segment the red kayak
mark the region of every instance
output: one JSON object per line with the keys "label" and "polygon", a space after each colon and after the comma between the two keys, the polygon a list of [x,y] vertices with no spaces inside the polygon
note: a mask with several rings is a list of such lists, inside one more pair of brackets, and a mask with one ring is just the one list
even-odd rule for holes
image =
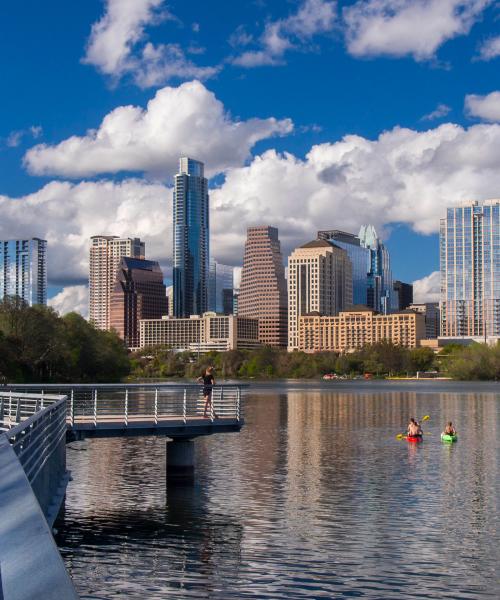
{"label": "red kayak", "polygon": [[407,435],[405,439],[409,442],[417,443],[422,441],[423,440],[423,436],[421,435],[411,436]]}

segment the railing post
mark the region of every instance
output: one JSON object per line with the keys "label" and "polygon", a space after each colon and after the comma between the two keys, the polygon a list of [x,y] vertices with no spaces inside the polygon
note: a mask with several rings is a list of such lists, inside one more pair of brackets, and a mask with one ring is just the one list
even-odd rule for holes
{"label": "railing post", "polygon": [[185,386],[183,393],[183,419],[184,423],[186,423],[187,405],[187,389]]}
{"label": "railing post", "polygon": [[16,414],[15,418],[16,422],[16,424],[20,423],[21,419],[21,400],[18,396],[17,401]]}
{"label": "railing post", "polygon": [[9,427],[11,427],[12,421],[12,391],[10,391],[9,396]]}
{"label": "railing post", "polygon": [[210,419],[212,423],[214,420],[214,386],[211,386],[210,405]]}
{"label": "railing post", "polygon": [[43,410],[44,406],[44,391],[42,388],[41,393],[41,407]]}
{"label": "railing post", "polygon": [[240,420],[240,414],[241,394],[241,389],[238,385],[237,389],[237,393],[236,412],[236,416],[238,423]]}
{"label": "railing post", "polygon": [[70,410],[70,415],[71,425],[74,426],[74,389],[71,390]]}
{"label": "railing post", "polygon": [[[220,403],[219,412],[219,416],[224,416],[224,406],[223,402],[224,396],[224,388],[225,387],[221,386]],[[221,412],[222,410],[222,414]]]}
{"label": "railing post", "polygon": [[3,425],[4,415],[4,396],[0,397],[0,423],[2,423]]}
{"label": "railing post", "polygon": [[125,415],[124,413],[125,419],[125,425],[128,426],[128,392],[129,392],[128,388],[126,388],[125,393]]}
{"label": "railing post", "polygon": [[155,425],[159,424],[158,423],[158,388],[155,388],[154,410]]}
{"label": "railing post", "polygon": [[94,419],[94,425],[96,428],[97,424],[97,389],[94,389],[94,403],[93,407]]}

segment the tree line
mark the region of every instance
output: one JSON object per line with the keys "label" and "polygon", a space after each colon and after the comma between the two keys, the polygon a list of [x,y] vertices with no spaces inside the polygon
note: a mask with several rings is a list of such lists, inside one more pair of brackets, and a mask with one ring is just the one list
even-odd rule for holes
{"label": "tree line", "polygon": [[113,332],[100,331],[78,314],[70,313],[61,318],[53,309],[41,305],[29,306],[21,300],[14,298],[7,298],[0,303],[0,383],[18,383],[41,382],[45,383],[82,382],[113,382],[120,381],[130,373],[130,361],[127,351],[119,337]]}

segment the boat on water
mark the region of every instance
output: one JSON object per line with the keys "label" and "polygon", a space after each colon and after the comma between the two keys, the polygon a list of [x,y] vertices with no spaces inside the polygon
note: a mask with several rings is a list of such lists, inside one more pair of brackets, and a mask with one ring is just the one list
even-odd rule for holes
{"label": "boat on water", "polygon": [[456,442],[458,438],[457,434],[449,434],[441,433],[441,441],[446,442],[452,442],[450,443]]}

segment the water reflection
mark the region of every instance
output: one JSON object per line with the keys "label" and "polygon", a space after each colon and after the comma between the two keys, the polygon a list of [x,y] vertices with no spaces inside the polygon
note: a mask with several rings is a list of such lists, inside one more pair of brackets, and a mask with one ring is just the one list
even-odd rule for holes
{"label": "water reflection", "polygon": [[[283,386],[259,391],[249,398],[243,432],[197,440],[197,486],[165,489],[165,443],[162,439],[95,440],[75,445],[68,458],[75,479],[69,489],[65,513],[58,523],[58,542],[82,598],[189,598],[325,598],[359,596],[378,598],[424,597],[477,598],[496,597],[498,550],[498,394],[447,386],[442,392],[437,384],[414,390],[402,386],[325,388],[306,390]],[[430,414],[425,442],[416,446],[394,438],[405,427],[409,416]],[[443,446],[438,436],[445,421],[452,419],[459,431],[459,443]]]}

